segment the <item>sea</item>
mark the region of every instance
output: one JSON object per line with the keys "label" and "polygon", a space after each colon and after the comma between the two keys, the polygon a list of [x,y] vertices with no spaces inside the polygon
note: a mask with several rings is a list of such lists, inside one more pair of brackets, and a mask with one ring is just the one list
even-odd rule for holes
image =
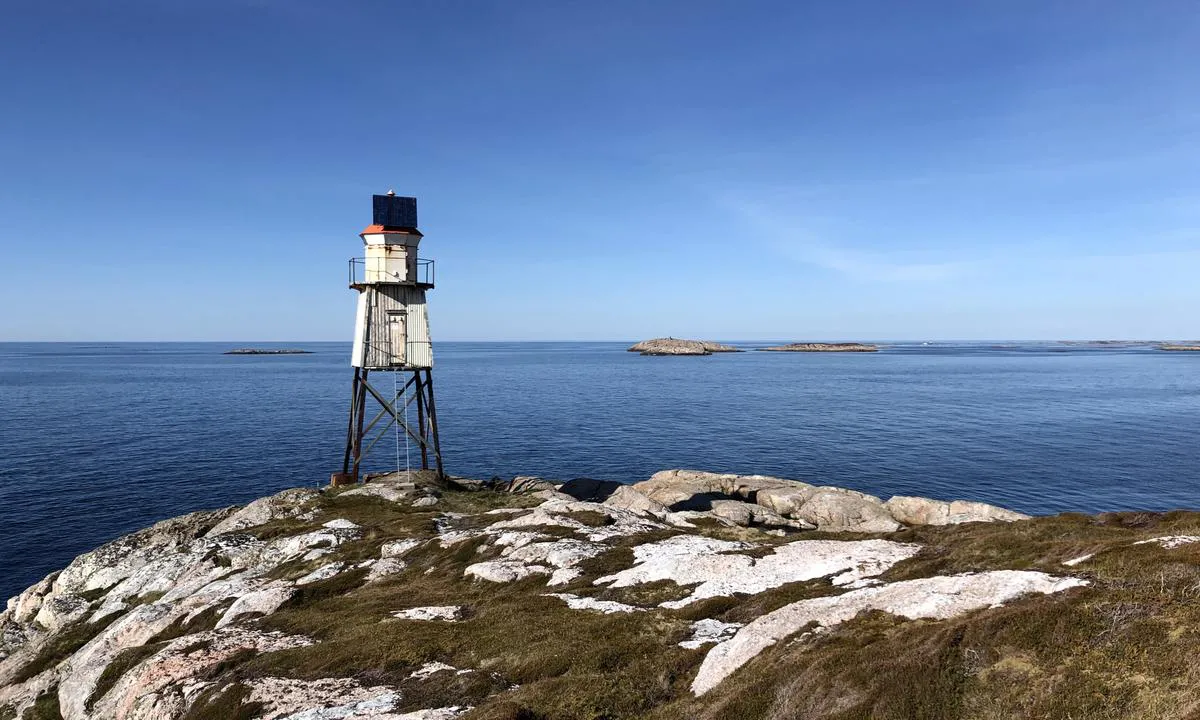
{"label": "sea", "polygon": [[[435,345],[435,390],[447,472],[477,478],[531,475],[559,479],[582,477],[635,482],[669,467],[764,474],[850,488],[874,494],[979,500],[1035,514],[1200,507],[1200,353],[1166,352],[1147,346],[1095,346],[1052,343],[890,343],[877,353],[739,353],[697,357],[644,357],[626,351],[627,343],[445,343]],[[341,466],[352,379],[348,343],[252,343],[257,348],[300,347],[312,354],[263,356],[225,355],[224,351],[248,343],[0,343],[0,598],[12,596],[80,553],[159,520],[195,510],[239,504],[289,487],[322,485]],[[368,469],[389,470],[419,464],[416,448],[389,433],[370,451]],[[378,372],[372,380],[387,391],[392,375]]]}

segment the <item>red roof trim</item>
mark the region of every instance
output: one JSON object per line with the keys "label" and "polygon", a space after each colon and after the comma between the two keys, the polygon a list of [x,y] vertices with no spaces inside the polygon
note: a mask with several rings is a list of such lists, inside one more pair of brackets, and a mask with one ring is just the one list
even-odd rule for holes
{"label": "red roof trim", "polygon": [[360,233],[360,237],[370,234],[401,234],[414,235],[423,238],[423,234],[415,228],[404,228],[392,226],[374,225],[370,225],[365,230]]}

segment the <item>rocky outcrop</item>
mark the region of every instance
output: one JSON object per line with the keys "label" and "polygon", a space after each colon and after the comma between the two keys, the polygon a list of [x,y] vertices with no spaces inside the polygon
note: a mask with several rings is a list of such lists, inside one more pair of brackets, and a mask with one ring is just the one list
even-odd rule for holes
{"label": "rocky outcrop", "polygon": [[535,476],[516,476],[510,482],[499,484],[497,487],[511,493],[535,493],[550,490],[557,490],[558,485],[552,481],[543,479]]}
{"label": "rocky outcrop", "polygon": [[790,528],[798,530],[809,530],[816,529],[817,525],[802,518],[787,518],[780,515],[767,508],[738,500],[715,500],[711,502],[710,511],[712,516],[720,520],[724,520],[743,527],[759,526],[769,528]]}
{"label": "rocky outcrop", "polygon": [[707,693],[726,677],[768,647],[806,628],[813,634],[845,622],[867,610],[879,610],[910,619],[930,618],[945,619],[983,608],[995,607],[1027,594],[1049,594],[1087,585],[1086,581],[1074,578],[1057,578],[1039,572],[1021,571],[997,571],[920,579],[852,591],[842,595],[804,600],[791,604],[760,617],[741,629],[730,639],[719,644],[708,653],[691,687],[696,696]]}
{"label": "rocky outcrop", "polygon": [[879,498],[872,496],[836,488],[818,490],[791,514],[814,525],[819,529],[835,532],[887,533],[897,531],[901,525],[890,514]]}
{"label": "rocky outcrop", "polygon": [[629,352],[637,352],[643,355],[710,355],[714,353],[741,352],[739,348],[710,341],[688,340],[668,337],[642,341],[628,348]]}
{"label": "rocky outcrop", "polygon": [[665,506],[655,500],[627,485],[621,485],[602,503],[606,505],[660,518],[665,518],[669,511]]}
{"label": "rocky outcrop", "polygon": [[[273,576],[281,565],[298,560],[317,560],[338,546],[361,536],[356,525],[331,521],[310,531],[266,541],[236,531],[284,517],[301,517],[314,493],[290,491],[256,502],[236,512],[197,513],[169,520],[115,541],[75,559],[67,568],[14,599],[0,618],[5,637],[20,637],[20,642],[7,647],[0,668],[0,704],[28,672],[28,665],[53,648],[63,632],[79,633],[87,625],[96,629],[84,644],[60,664],[44,669],[53,675],[63,716],[69,719],[103,717],[89,709],[91,696],[108,665],[126,649],[145,645],[169,628],[216,610],[211,628],[223,628],[246,616],[255,617],[273,612],[291,597],[297,582]],[[60,607],[71,607],[70,618],[61,617],[44,624],[35,620]]]}
{"label": "rocky outcrop", "polygon": [[[309,502],[319,496],[316,490],[305,488],[287,489],[273,496],[258,499],[237,510],[215,526],[208,532],[208,536],[216,536],[268,523],[274,520],[299,516],[304,513]],[[374,490],[383,486],[365,486],[352,492],[367,492],[367,487]]]}
{"label": "rocky outcrop", "polygon": [[782,352],[877,352],[879,348],[875,345],[858,343],[791,343],[789,344],[762,348],[758,348],[759,351]]}
{"label": "rocky outcrop", "polygon": [[965,501],[945,502],[926,498],[903,496],[893,496],[884,505],[893,518],[906,525],[946,525],[973,522],[1012,521],[1030,519],[1028,515],[982,503]]}
{"label": "rocky outcrop", "polygon": [[[246,506],[171,519],[87,553],[9,601],[0,616],[0,719],[56,708],[65,720],[181,720],[185,717],[340,718],[454,718],[476,708],[486,717],[620,717],[648,710],[646,696],[620,699],[655,680],[654,712],[663,717],[709,717],[707,699],[738,694],[793,693],[796,677],[806,677],[805,689],[856,681],[850,675],[826,678],[819,671],[934,649],[930,662],[983,683],[985,670],[966,665],[1018,651],[1030,632],[999,636],[994,647],[980,647],[999,628],[1044,626],[1069,635],[1076,626],[1102,628],[1105,646],[1121,642],[1122,617],[1147,623],[1130,641],[1142,642],[1153,602],[1167,602],[1173,623],[1189,623],[1200,518],[1174,514],[1155,532],[1075,519],[1033,518],[1011,529],[975,523],[1023,520],[1021,514],[977,503],[900,496],[888,501],[857,491],[766,476],[670,470],[631,486],[575,480],[570,493],[541,489],[516,494],[482,483],[458,491],[401,476],[326,492],[287,491]],[[808,642],[812,635],[874,623],[861,642]],[[971,634],[937,626],[977,617],[984,629]],[[1146,569],[1146,581],[1115,577],[1089,587],[1090,578]],[[1185,632],[1170,642],[1140,646],[1144,654],[1193,641]],[[1119,603],[1077,596],[1119,587]],[[901,650],[873,646],[896,637],[914,638]],[[1048,666],[1033,677],[1057,678],[1062,669]],[[1086,578],[1070,576],[1071,563],[1084,566]],[[749,676],[740,668],[766,653]],[[1142,657],[1124,649],[1105,658]],[[439,498],[435,506],[414,504],[421,497]],[[1069,623],[1056,612],[1082,612]],[[857,534],[813,536],[812,530]]]}
{"label": "rocky outcrop", "polygon": [[[669,511],[709,511],[715,517],[745,526],[758,525],[838,532],[887,533],[897,531],[902,525],[951,524],[1027,519],[1026,515],[981,503],[958,501],[950,502],[899,496],[885,503],[878,497],[851,490],[758,475],[744,476],[687,470],[671,470],[657,473],[648,480],[630,486],[632,490]],[[620,502],[627,507],[637,506],[631,495],[623,494]]]}

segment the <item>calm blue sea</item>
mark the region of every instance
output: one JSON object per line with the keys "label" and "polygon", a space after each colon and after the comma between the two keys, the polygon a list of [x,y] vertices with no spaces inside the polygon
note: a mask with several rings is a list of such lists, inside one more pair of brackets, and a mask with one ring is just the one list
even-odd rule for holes
{"label": "calm blue sea", "polygon": [[[660,469],[678,467],[771,474],[876,493],[977,499],[1033,513],[1200,507],[1200,353],[1168,353],[1146,348],[1101,349],[1052,345],[897,345],[875,354],[784,354],[751,352],[707,357],[643,358],[610,343],[438,343],[435,378],[443,444],[449,472],[477,477],[525,474],[637,481]],[[340,465],[351,377],[346,343],[299,343],[315,354],[298,356],[225,356],[232,344],[0,344],[0,598],[14,594],[84,550],[165,517],[242,502],[291,486],[320,484]],[[375,468],[395,467],[396,443],[384,441],[375,452]]]}

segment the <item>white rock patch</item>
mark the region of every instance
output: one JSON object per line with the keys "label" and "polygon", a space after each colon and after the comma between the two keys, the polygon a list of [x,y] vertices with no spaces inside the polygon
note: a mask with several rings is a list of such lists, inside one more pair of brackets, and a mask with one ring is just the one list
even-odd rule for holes
{"label": "white rock patch", "polygon": [[1132,545],[1141,545],[1155,543],[1168,550],[1175,549],[1190,544],[1200,542],[1200,536],[1190,536],[1183,535],[1179,536],[1165,536],[1136,542]]}
{"label": "white rock patch", "polygon": [[387,720],[451,720],[471,710],[470,706],[465,707],[453,706],[452,707],[422,710],[387,716]]}
{"label": "white rock patch", "polygon": [[595,580],[596,584],[608,584],[612,587],[624,587],[669,579],[680,585],[697,585],[691,595],[679,600],[662,603],[661,607],[678,608],[709,597],[730,596],[737,593],[754,594],[789,583],[831,576],[834,585],[861,586],[865,579],[882,573],[898,562],[916,554],[921,546],[882,540],[847,541],[825,540],[799,541],[778,546],[773,554],[760,558],[736,553],[751,548],[748,543],[720,540],[700,536],[682,535],[634,548],[635,564],[632,568]]}
{"label": "white rock patch", "polygon": [[548,594],[547,597],[553,597],[563,600],[571,610],[594,610],[605,614],[622,613],[641,611],[646,609],[614,601],[600,600],[564,593]]}
{"label": "white rock patch", "polygon": [[605,552],[608,548],[599,545],[578,540],[564,539],[551,542],[534,542],[514,548],[510,546],[502,554],[511,560],[515,560],[531,565],[549,566],[555,568],[547,585],[559,585],[568,583],[582,572],[575,568],[579,563]]}
{"label": "white rock patch", "polygon": [[536,574],[548,575],[552,573],[550,568],[538,565],[528,565],[518,560],[494,560],[470,565],[464,571],[464,575],[487,581],[500,583],[517,581]]}
{"label": "white rock patch", "polygon": [[1060,578],[1038,572],[1005,570],[918,579],[852,591],[838,596],[816,598],[793,603],[756,619],[737,632],[733,638],[719,644],[707,654],[692,685],[692,692],[698,696],[707,692],[763,650],[814,622],[824,629],[844,622],[867,610],[880,610],[910,619],[924,618],[945,619],[979,609],[999,606],[1023,595],[1034,593],[1048,594],[1089,584],[1077,578]]}
{"label": "white rock patch", "polygon": [[333,577],[341,572],[346,568],[346,564],[342,562],[333,562],[320,567],[296,580],[296,585],[304,585],[328,579]]}
{"label": "white rock patch", "polygon": [[707,644],[725,641],[732,637],[743,625],[739,623],[727,623],[712,619],[702,619],[691,624],[693,635],[688,639],[680,642],[679,646],[688,649],[697,649]]}
{"label": "white rock patch", "polygon": [[559,585],[566,584],[582,573],[575,567],[585,560],[605,552],[608,548],[602,545],[573,539],[542,541],[545,536],[526,532],[503,532],[495,538],[494,544],[505,546],[500,559],[473,564],[465,569],[464,575],[494,582],[512,582],[536,574],[551,574],[548,585]]}
{"label": "white rock patch", "polygon": [[[439,541],[443,548],[478,537],[487,537],[490,544],[504,548],[499,559],[473,564],[466,568],[464,575],[492,582],[512,582],[536,575],[550,575],[547,585],[565,585],[579,576],[578,564],[609,549],[603,543],[614,538],[661,529],[664,525],[647,519],[632,511],[596,503],[551,499],[531,511],[495,523],[480,530],[447,531],[440,535]],[[591,512],[605,515],[611,524],[596,528],[569,516],[573,512]],[[540,526],[564,527],[571,530],[582,538],[555,538],[531,529]]]}
{"label": "white rock patch", "polygon": [[258,499],[241,508],[209,530],[205,537],[213,537],[227,533],[235,532],[251,527],[258,526],[279,518],[294,517],[304,512],[310,502],[317,498],[318,494],[314,489],[296,488],[283,491],[273,496]]}
{"label": "white rock patch", "polygon": [[428,662],[409,676],[410,678],[425,679],[436,673],[446,671],[456,671],[457,669],[450,665],[439,662]]}
{"label": "white rock patch", "polygon": [[403,539],[387,542],[382,545],[380,553],[381,558],[397,558],[402,557],[423,543],[417,539]]}
{"label": "white rock patch", "polygon": [[372,563],[367,575],[366,582],[371,583],[389,576],[400,573],[407,568],[407,564],[404,560],[397,558],[391,557],[379,560]]}
{"label": "white rock patch", "polygon": [[271,614],[294,595],[294,588],[289,584],[280,584],[267,587],[241,596],[232,604],[217,623],[216,628],[222,628],[237,620],[240,616],[251,613]]}
{"label": "white rock patch", "polygon": [[415,487],[410,483],[369,483],[361,487],[348,490],[341,492],[339,497],[354,496],[369,496],[378,497],[391,502],[397,502],[409,498]]}
{"label": "white rock patch", "polygon": [[[1179,535],[1177,536],[1165,536],[1143,540],[1132,543],[1129,547],[1151,544],[1156,544],[1167,550],[1171,550],[1188,545],[1196,543],[1200,543],[1200,536]],[[1070,567],[1076,566],[1093,558],[1097,553],[1090,553],[1061,562],[1062,565]]]}
{"label": "white rock patch", "polygon": [[249,681],[250,691],[248,701],[263,703],[267,711],[262,716],[276,720],[329,720],[361,717],[396,718],[391,712],[401,699],[394,690],[384,687],[365,688],[352,679],[324,679],[305,681],[268,677]]}
{"label": "white rock patch", "polygon": [[438,621],[455,622],[462,619],[464,610],[463,606],[452,605],[454,606],[426,606],[412,608],[391,613],[393,617],[400,619],[426,621]]}
{"label": "white rock patch", "polygon": [[[526,514],[493,524],[488,530],[514,529],[538,526],[554,526],[568,528],[591,542],[604,542],[612,539],[660,529],[666,526],[660,523],[646,518],[633,511],[597,503],[551,499]],[[599,527],[590,526],[568,515],[575,512],[590,512],[605,515],[610,524]]]}

